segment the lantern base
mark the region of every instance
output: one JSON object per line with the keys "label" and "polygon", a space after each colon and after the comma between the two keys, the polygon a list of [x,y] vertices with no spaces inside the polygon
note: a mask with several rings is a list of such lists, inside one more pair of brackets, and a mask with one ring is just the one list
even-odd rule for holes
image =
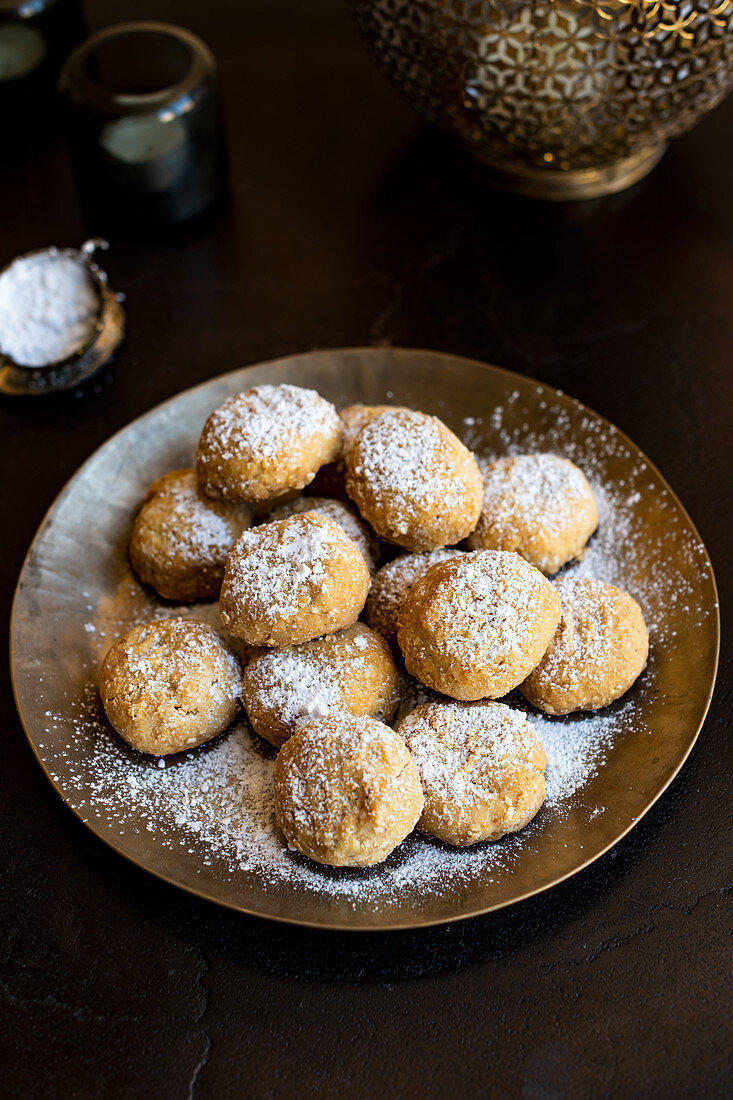
{"label": "lantern base", "polygon": [[666,151],[667,142],[659,142],[604,167],[562,170],[553,168],[531,168],[508,163],[483,154],[479,146],[464,145],[465,150],[479,163],[481,172],[493,186],[531,198],[557,202],[587,200],[619,192],[635,184],[653,169]]}

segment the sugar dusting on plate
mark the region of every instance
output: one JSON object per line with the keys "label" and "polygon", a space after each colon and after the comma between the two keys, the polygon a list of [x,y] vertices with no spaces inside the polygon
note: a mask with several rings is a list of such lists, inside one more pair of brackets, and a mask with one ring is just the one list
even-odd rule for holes
{"label": "sugar dusting on plate", "polygon": [[632,702],[612,716],[560,721],[528,715],[547,753],[546,800],[538,818],[523,832],[496,844],[482,844],[470,849],[454,849],[414,833],[377,871],[339,873],[318,866],[290,851],[276,824],[272,791],[272,772],[275,753],[241,721],[215,741],[187,755],[159,761],[135,755],[114,736],[102,714],[94,685],[90,680],[85,697],[76,704],[71,736],[84,744],[85,760],[71,775],[76,789],[85,794],[72,805],[85,819],[93,811],[120,831],[144,829],[169,851],[185,850],[206,866],[216,865],[226,873],[253,872],[265,883],[287,882],[308,890],[322,891],[354,900],[386,901],[398,891],[426,891],[445,886],[447,882],[509,867],[525,843],[551,815],[562,813],[603,761],[617,734],[633,728],[636,708]]}
{"label": "sugar dusting on plate", "polygon": [[[72,804],[83,817],[100,819],[121,835],[144,829],[162,849],[184,852],[198,871],[209,866],[230,877],[254,875],[262,885],[287,884],[298,890],[332,895],[352,904],[384,905],[408,891],[412,896],[455,888],[479,876],[488,883],[509,872],[542,830],[569,813],[582,813],[588,821],[605,813],[605,807],[588,803],[583,790],[623,738],[651,736],[643,717],[644,702],[655,689],[654,663],[662,645],[673,643],[666,612],[671,601],[694,622],[710,612],[693,604],[690,586],[669,563],[663,547],[670,538],[705,569],[704,551],[671,508],[669,525],[658,536],[646,531],[637,507],[646,484],[644,463],[635,466],[632,482],[603,483],[601,457],[624,452],[627,444],[614,429],[590,417],[581,425],[588,442],[575,442],[565,408],[551,410],[554,428],[543,435],[502,429],[502,408],[495,409],[492,427],[498,455],[550,449],[576,461],[589,477],[599,506],[599,528],[582,561],[569,566],[565,573],[598,577],[626,588],[642,604],[652,640],[650,666],[626,698],[598,713],[555,718],[538,714],[513,695],[509,702],[525,711],[548,755],[546,801],[536,819],[522,832],[497,843],[456,850],[415,833],[381,866],[367,871],[337,871],[319,866],[288,850],[275,822],[272,794],[272,767],[275,753],[241,721],[214,741],[188,754],[160,761],[135,755],[113,734],[101,711],[96,688],[96,667],[90,664],[85,691],[60,714],[47,713],[48,745],[45,760],[54,779],[54,752],[68,792],[72,782],[77,793]],[[98,645],[100,657],[115,636],[141,620],[185,614],[219,625],[215,604],[184,609],[156,604],[130,579],[121,583],[117,596],[104,598],[84,636],[88,644]],[[471,447],[478,433],[484,437],[478,418],[464,424],[464,441]],[[484,446],[480,458],[492,457]]]}

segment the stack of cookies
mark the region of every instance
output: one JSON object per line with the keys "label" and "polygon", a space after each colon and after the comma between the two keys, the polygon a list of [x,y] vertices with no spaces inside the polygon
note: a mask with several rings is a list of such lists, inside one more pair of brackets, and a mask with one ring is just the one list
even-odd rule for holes
{"label": "stack of cookies", "polygon": [[[323,864],[363,867],[380,862],[415,828],[454,846],[492,840],[525,827],[544,800],[546,755],[525,712],[498,701],[517,688],[531,705],[551,715],[601,708],[627,691],[645,666],[649,642],[640,607],[630,596],[605,582],[565,574],[554,583],[547,578],[581,556],[599,521],[593,493],[583,473],[566,459],[547,453],[500,458],[483,466],[441,420],[410,408],[354,405],[340,413],[315,391],[289,385],[262,385],[227,400],[206,420],[199,443],[195,469],[171,472],[153,483],[134,524],[129,557],[140,579],[167,600],[219,600],[221,632],[190,618],[168,619],[136,627],[113,644],[100,671],[100,693],[111,724],[134,748],[160,756],[193,748],[223,731],[243,704],[253,730],[277,748],[273,791],[278,823],[290,847]],[[403,704],[418,683],[425,702],[411,708]]]}

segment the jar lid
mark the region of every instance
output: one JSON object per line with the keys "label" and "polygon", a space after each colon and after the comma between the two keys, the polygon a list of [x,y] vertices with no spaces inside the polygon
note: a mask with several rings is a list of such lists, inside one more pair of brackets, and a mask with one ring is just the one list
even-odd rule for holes
{"label": "jar lid", "polygon": [[[149,112],[179,102],[185,104],[187,97],[195,95],[200,85],[213,77],[216,70],[215,60],[207,45],[196,35],[184,28],[164,23],[144,21],[111,25],[87,38],[68,57],[62,69],[59,84],[60,91],[71,104],[113,117],[121,113]],[[144,45],[152,51],[158,65],[149,73],[139,60]]]}

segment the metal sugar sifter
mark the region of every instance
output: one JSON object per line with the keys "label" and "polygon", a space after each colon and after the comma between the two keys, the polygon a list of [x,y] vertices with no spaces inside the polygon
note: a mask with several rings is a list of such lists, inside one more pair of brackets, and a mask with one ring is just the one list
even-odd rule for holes
{"label": "metal sugar sifter", "polygon": [[[37,362],[43,353],[33,356],[35,363],[22,362],[18,351],[10,352],[8,332],[4,334],[0,319],[0,393],[13,396],[36,396],[72,388],[99,371],[113,356],[124,338],[125,318],[121,303],[122,297],[110,288],[106,273],[94,260],[95,251],[108,249],[108,242],[99,238],[91,238],[78,249],[53,247],[30,252],[17,257],[0,272],[0,293],[10,279],[16,277],[16,283],[44,277],[43,269],[61,262],[77,279],[79,285],[87,288],[88,300],[92,305],[85,320],[74,328],[75,334],[78,328],[78,340],[71,334],[64,345],[64,334],[56,324],[51,330],[55,339],[50,346],[63,347],[63,354],[52,353],[48,361]],[[45,318],[41,315],[34,319],[42,332]],[[43,294],[38,294],[35,300],[41,303],[37,309],[42,310]],[[69,265],[78,265],[77,272]]]}

